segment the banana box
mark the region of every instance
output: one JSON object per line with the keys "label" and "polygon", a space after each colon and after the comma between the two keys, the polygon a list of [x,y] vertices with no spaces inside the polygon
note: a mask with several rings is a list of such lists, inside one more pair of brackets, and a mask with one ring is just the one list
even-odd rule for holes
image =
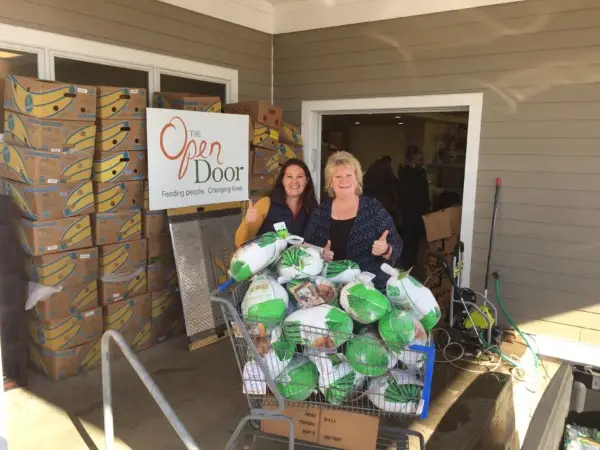
{"label": "banana box", "polygon": [[195,111],[220,113],[222,109],[222,106],[220,97],[216,97],[202,96],[197,94],[185,93],[155,92],[153,98],[153,107],[158,108]]}
{"label": "banana box", "polygon": [[66,350],[52,351],[33,343],[29,343],[29,361],[33,368],[48,376],[52,380],[56,381],[75,376],[100,366],[101,364],[101,340],[97,339],[85,344]]}
{"label": "banana box", "polygon": [[170,233],[167,213],[165,210],[151,211],[143,210],[143,237],[146,239],[150,239],[171,234]]}
{"label": "banana box", "polygon": [[280,169],[280,154],[278,150],[268,150],[259,148],[255,148],[250,152],[252,160],[252,175],[263,175],[278,174]]}
{"label": "banana box", "polygon": [[147,176],[147,163],[146,152],[142,151],[122,151],[118,152],[99,153],[94,161],[93,166],[92,181],[100,183],[104,183],[120,181],[127,181],[144,180]]}
{"label": "banana box", "polygon": [[65,218],[49,221],[40,222],[23,219],[17,222],[16,227],[19,241],[27,255],[37,256],[52,253],[56,253],[88,247],[92,247],[92,237],[90,219],[89,215]]}
{"label": "banana box", "polygon": [[290,159],[297,159],[304,160],[303,149],[302,147],[297,147],[287,144],[280,144],[279,148],[281,163],[283,163]]}
{"label": "banana box", "polygon": [[171,237],[170,235],[164,235],[154,238],[148,239],[148,257],[147,255],[148,264],[153,264],[157,262],[174,261],[174,256]]}
{"label": "banana box", "polygon": [[169,261],[165,262],[161,262],[149,265],[147,268],[147,274],[148,292],[152,293],[153,292],[161,291],[166,289],[177,288],[179,284],[176,266],[173,261]]}
{"label": "banana box", "polygon": [[303,146],[303,141],[300,130],[300,127],[285,121],[281,121],[281,132],[279,136],[279,141],[282,143],[289,144],[293,146]]}
{"label": "banana box", "polygon": [[126,182],[100,183],[94,183],[94,194],[95,208],[97,213],[105,213],[123,211],[138,210],[142,208],[144,201],[144,181],[130,181]]}
{"label": "banana box", "polygon": [[88,121],[96,121],[96,99],[97,93],[95,87],[55,82],[8,74],[6,77],[4,97],[4,109],[42,119],[54,119]]}
{"label": "banana box", "polygon": [[98,297],[97,280],[95,279],[84,284],[63,287],[61,291],[53,293],[45,299],[37,303],[31,311],[31,314],[39,320],[49,320],[68,316],[80,312],[96,308],[98,305]]}
{"label": "banana box", "polygon": [[183,321],[183,310],[180,295],[178,289],[165,289],[151,294],[152,308],[152,340],[154,344],[160,343],[177,334],[181,327],[174,327],[175,323]]}
{"label": "banana box", "polygon": [[133,211],[124,211],[112,213],[92,214],[92,226],[94,242],[95,245],[105,245],[128,241],[137,240],[142,238],[142,210],[137,210]]}
{"label": "banana box", "polygon": [[73,152],[50,152],[12,145],[5,143],[3,147],[3,156],[0,162],[0,172],[5,178],[27,184],[55,184],[89,180],[92,175],[92,166],[94,155],[92,150]]}
{"label": "banana box", "polygon": [[46,255],[34,256],[26,263],[26,269],[30,280],[45,286],[62,287],[67,287],[97,280],[98,276],[98,249],[94,247],[90,248]]}
{"label": "banana box", "polygon": [[143,208],[146,210],[149,210],[149,186],[148,181],[144,181],[144,195],[143,193],[144,200],[144,204]]}
{"label": "banana box", "polygon": [[254,123],[252,130],[253,132],[250,138],[250,142],[252,146],[256,147],[265,148],[263,149],[278,151],[280,143],[279,140],[279,136],[280,134],[278,130],[256,123]]}
{"label": "banana box", "polygon": [[[152,310],[150,294],[145,294],[120,301],[102,307],[103,314],[104,330],[115,330],[123,334],[129,344],[145,326],[151,319]],[[150,334],[150,327],[148,327],[148,333]],[[126,338],[130,335],[130,339]]]}
{"label": "banana box", "polygon": [[10,144],[46,151],[55,152],[69,151],[73,152],[91,150],[95,150],[96,132],[96,125],[87,121],[39,119],[31,117],[11,111],[5,109],[4,118],[4,142]]}
{"label": "banana box", "polygon": [[250,190],[255,191],[261,191],[266,192],[272,190],[274,186],[277,176],[277,174],[271,174],[267,175],[250,175],[249,186]]}
{"label": "banana box", "polygon": [[99,119],[97,125],[97,131],[95,136],[96,142],[96,150],[99,152],[131,150],[147,150],[146,120],[125,119],[119,120]]}
{"label": "banana box", "polygon": [[134,272],[139,269],[141,269],[147,265],[147,241],[142,239],[137,241],[131,241],[117,244],[105,245],[99,247],[99,268],[101,280],[108,275],[113,274],[126,274]]}
{"label": "banana box", "polygon": [[98,307],[87,311],[80,312],[64,317],[45,320],[41,320],[37,318],[32,314],[28,314],[28,327],[32,341],[43,347],[54,351],[70,349],[94,340],[101,338],[103,331],[103,325],[102,308]]}
{"label": "banana box", "polygon": [[275,129],[280,129],[283,113],[281,107],[271,104],[265,100],[257,100],[255,101],[244,102],[224,105],[223,109],[223,113],[234,114],[248,115],[254,123],[262,124]]}
{"label": "banana box", "polygon": [[146,119],[147,97],[147,90],[142,88],[112,87],[102,86],[97,88],[98,95],[97,102],[97,115],[98,119]]}
{"label": "banana box", "polygon": [[14,204],[20,209],[23,216],[29,219],[40,221],[56,220],[61,218],[78,216],[94,213],[94,199],[92,191],[92,184],[90,180],[81,182],[35,186],[12,182],[7,183],[8,188]]}
{"label": "banana box", "polygon": [[101,305],[108,305],[121,300],[146,294],[147,290],[147,278],[146,269],[145,267],[129,274],[121,274],[113,280],[107,277],[99,281],[99,297]]}

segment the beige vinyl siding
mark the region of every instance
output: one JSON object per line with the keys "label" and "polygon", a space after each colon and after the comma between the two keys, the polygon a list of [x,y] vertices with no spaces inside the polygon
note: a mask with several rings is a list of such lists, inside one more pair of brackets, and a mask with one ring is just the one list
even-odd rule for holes
{"label": "beige vinyl siding", "polygon": [[485,92],[474,229],[472,285],[480,290],[483,284],[496,175],[503,179],[500,214],[497,224],[492,270],[499,270],[502,276],[502,293],[510,312],[525,330],[600,345],[600,158],[600,3],[596,0],[527,0],[516,3],[274,36],[274,61],[275,101],[283,107],[288,121],[300,122],[302,100],[472,92]]}
{"label": "beige vinyl siding", "polygon": [[267,34],[153,0],[0,0],[0,22],[92,40],[233,68],[239,70],[239,97],[241,101],[259,98],[271,98],[271,49],[272,37]]}

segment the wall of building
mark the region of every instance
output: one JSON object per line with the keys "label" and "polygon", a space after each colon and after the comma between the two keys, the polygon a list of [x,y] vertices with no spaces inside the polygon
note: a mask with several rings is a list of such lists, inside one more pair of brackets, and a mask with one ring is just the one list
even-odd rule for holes
{"label": "wall of building", "polygon": [[600,253],[596,248],[600,229],[600,83],[600,3],[596,0],[529,0],[517,3],[274,36],[275,101],[284,107],[288,121],[300,122],[302,100],[474,92],[485,92],[476,207],[473,265],[474,288],[482,288],[496,177],[504,179],[492,269],[502,272],[502,293],[512,314],[526,330],[588,343],[600,344]]}

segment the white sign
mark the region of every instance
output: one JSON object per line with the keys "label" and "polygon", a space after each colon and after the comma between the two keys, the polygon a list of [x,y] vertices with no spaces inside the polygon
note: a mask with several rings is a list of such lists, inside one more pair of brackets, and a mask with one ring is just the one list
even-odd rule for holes
{"label": "white sign", "polygon": [[151,210],[158,210],[248,200],[249,160],[249,117],[245,115],[238,115],[152,108],[147,109],[149,206]]}

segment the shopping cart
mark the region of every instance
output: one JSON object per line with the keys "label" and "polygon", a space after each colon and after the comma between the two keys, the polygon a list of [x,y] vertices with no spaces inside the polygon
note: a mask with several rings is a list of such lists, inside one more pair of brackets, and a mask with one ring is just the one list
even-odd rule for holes
{"label": "shopping cart", "polygon": [[[255,429],[260,421],[285,421],[289,427],[288,449],[294,449],[296,437],[292,418],[285,415],[285,407],[310,406],[331,408],[381,417],[392,416],[407,419],[427,418],[436,350],[430,336],[426,336],[422,345],[412,345],[404,351],[391,352],[367,332],[357,334],[339,333],[332,329],[294,326],[293,331],[284,323],[279,330],[266,330],[263,324],[240,319],[241,303],[249,286],[249,281],[232,285],[225,285],[211,294],[211,300],[221,306],[226,322],[250,411],[240,422],[234,431],[226,449],[233,450],[240,435],[249,421]],[[409,449],[409,436],[416,436],[420,449],[425,449],[423,436],[413,431],[380,426],[379,438],[384,448]],[[319,369],[300,369],[306,376],[293,379],[282,376],[283,371],[279,356],[283,354],[284,361],[309,359],[313,364],[305,364]],[[341,341],[347,357],[354,351],[361,372],[352,371],[353,377],[342,364],[345,358],[338,353]],[[369,354],[371,361],[362,361],[362,356]],[[275,340],[284,335],[286,348],[280,340]],[[310,448],[331,448],[310,444]],[[404,369],[391,371],[392,367]],[[319,380],[316,388],[315,375]],[[269,435],[268,439],[279,439]]]}

